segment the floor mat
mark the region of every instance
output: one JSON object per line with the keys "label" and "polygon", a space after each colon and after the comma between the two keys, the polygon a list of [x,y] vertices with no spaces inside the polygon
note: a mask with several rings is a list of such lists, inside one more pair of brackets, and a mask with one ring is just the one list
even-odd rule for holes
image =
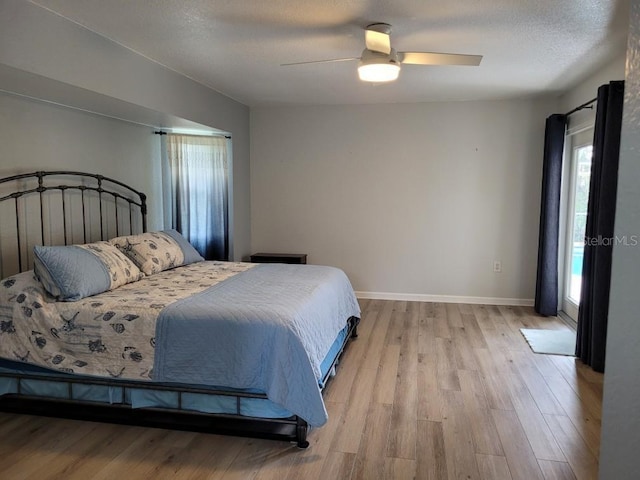
{"label": "floor mat", "polygon": [[576,333],[572,330],[556,330],[534,329],[528,329],[522,328],[520,330],[533,351],[536,353],[575,356],[576,338]]}

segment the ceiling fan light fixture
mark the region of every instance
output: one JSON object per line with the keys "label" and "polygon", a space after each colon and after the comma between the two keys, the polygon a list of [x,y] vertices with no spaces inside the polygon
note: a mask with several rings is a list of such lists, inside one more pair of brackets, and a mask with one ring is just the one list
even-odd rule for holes
{"label": "ceiling fan light fixture", "polygon": [[397,79],[401,68],[401,64],[422,65],[454,65],[479,66],[482,60],[482,55],[474,55],[451,53],[404,51],[398,52],[392,47],[390,39],[391,25],[386,23],[375,23],[368,25],[365,29],[365,47],[360,58],[353,57],[282,64],[282,66],[331,63],[359,60],[358,74],[361,81],[375,83],[391,82]]}
{"label": "ceiling fan light fixture", "polygon": [[358,72],[360,80],[368,82],[388,82],[396,80],[399,75],[400,67],[401,66],[389,63],[382,63],[378,64],[359,65]]}
{"label": "ceiling fan light fixture", "polygon": [[358,74],[361,81],[380,83],[393,81],[397,79],[400,71],[400,63],[397,59],[397,54],[393,48],[390,54],[386,54],[365,49],[360,60],[358,68]]}

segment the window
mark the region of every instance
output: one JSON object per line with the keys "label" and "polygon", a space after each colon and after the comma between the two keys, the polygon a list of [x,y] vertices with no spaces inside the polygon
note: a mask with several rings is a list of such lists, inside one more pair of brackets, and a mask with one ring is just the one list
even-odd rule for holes
{"label": "window", "polygon": [[586,223],[588,204],[591,170],[593,129],[590,128],[570,137],[570,164],[568,188],[569,192],[566,216],[566,234],[564,262],[564,289],[562,310],[570,317],[576,321],[580,301],[582,278],[582,269]]}
{"label": "window", "polygon": [[568,293],[569,298],[577,304],[580,302],[580,292],[582,280],[582,264],[583,256],[589,193],[592,152],[592,145],[580,146],[574,150],[574,159],[575,165],[573,169],[574,172],[572,177],[573,189],[573,194],[571,199],[573,206],[571,211],[572,215],[572,232],[571,237],[572,241],[571,270],[571,275],[569,276]]}

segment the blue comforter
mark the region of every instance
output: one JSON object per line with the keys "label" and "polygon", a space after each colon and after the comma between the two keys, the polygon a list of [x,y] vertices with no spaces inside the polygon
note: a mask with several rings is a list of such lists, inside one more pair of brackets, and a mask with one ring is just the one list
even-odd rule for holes
{"label": "blue comforter", "polygon": [[234,388],[255,389],[266,393],[269,399],[304,419],[312,426],[321,426],[327,421],[327,414],[318,384],[321,363],[340,330],[344,328],[348,317],[360,315],[360,310],[349,280],[341,270],[328,266],[263,264],[237,275],[194,296],[171,304],[161,312],[156,328],[156,342],[153,377],[155,381],[216,385]]}

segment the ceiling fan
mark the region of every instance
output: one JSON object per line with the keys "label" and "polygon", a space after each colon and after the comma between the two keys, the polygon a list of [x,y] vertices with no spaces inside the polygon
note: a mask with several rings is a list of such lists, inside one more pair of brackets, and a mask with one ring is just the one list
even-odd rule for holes
{"label": "ceiling fan", "polygon": [[390,44],[391,25],[384,23],[374,23],[367,26],[365,30],[365,42],[366,46],[360,57],[354,57],[326,60],[301,62],[281,64],[285,66],[350,61],[359,59],[358,71],[359,77],[362,81],[373,82],[388,82],[397,79],[401,68],[401,64],[430,65],[455,65],[478,66],[482,59],[482,55],[473,55],[425,52],[397,52]]}

